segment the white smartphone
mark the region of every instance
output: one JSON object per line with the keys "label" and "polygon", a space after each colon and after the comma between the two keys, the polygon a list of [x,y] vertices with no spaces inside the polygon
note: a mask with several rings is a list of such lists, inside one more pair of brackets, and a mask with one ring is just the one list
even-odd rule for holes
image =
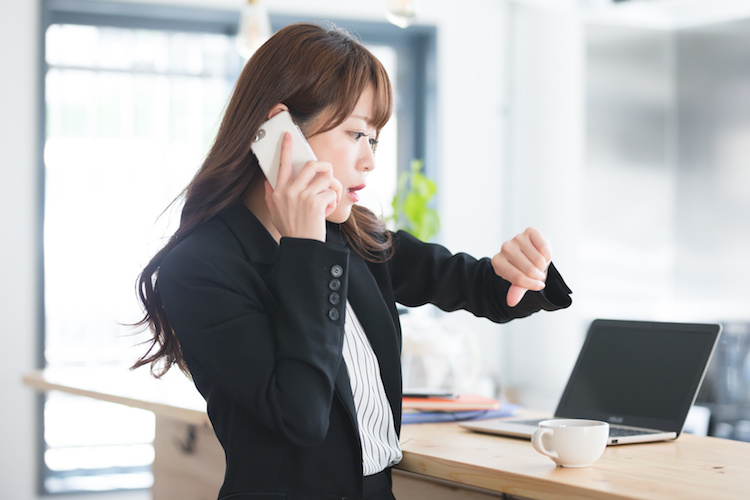
{"label": "white smartphone", "polygon": [[262,125],[252,144],[251,148],[257,159],[261,168],[272,187],[276,187],[283,138],[285,132],[290,132],[293,140],[292,155],[292,169],[295,176],[308,161],[317,161],[316,157],[301,131],[288,111],[282,111],[273,116]]}

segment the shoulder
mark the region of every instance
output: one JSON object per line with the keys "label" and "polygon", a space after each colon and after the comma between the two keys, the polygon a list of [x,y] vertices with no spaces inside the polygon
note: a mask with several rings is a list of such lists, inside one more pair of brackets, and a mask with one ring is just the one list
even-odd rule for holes
{"label": "shoulder", "polygon": [[162,260],[159,271],[159,277],[191,276],[220,273],[230,275],[242,268],[272,263],[279,251],[275,242],[250,211],[239,204],[231,207],[199,226],[181,239]]}
{"label": "shoulder", "polygon": [[227,253],[236,253],[239,246],[229,229],[221,220],[215,217],[195,229],[188,234],[183,236],[165,256],[161,264],[162,269],[171,267],[190,257],[200,257],[210,260],[214,260]]}
{"label": "shoulder", "polygon": [[225,226],[218,220],[212,219],[182,238],[164,257],[159,265],[158,280],[160,290],[165,291],[172,285],[183,286],[187,283],[193,283],[209,277],[215,278],[231,272],[229,268],[240,257],[239,246]]}

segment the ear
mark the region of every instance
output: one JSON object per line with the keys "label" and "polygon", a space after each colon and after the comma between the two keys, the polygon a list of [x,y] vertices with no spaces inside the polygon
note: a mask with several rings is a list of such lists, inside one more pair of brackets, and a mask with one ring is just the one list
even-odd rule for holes
{"label": "ear", "polygon": [[271,118],[277,114],[283,111],[289,111],[288,107],[285,104],[281,103],[277,103],[269,112],[267,119]]}

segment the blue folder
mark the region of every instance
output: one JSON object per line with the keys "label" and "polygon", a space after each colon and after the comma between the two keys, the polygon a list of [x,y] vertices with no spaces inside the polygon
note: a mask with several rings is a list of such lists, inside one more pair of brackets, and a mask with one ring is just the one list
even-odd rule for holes
{"label": "blue folder", "polygon": [[448,412],[442,411],[428,412],[424,411],[420,412],[405,412],[402,416],[402,425],[417,423],[442,422],[450,422],[494,418],[507,417],[516,415],[521,406],[504,402],[499,409],[491,410],[479,410]]}

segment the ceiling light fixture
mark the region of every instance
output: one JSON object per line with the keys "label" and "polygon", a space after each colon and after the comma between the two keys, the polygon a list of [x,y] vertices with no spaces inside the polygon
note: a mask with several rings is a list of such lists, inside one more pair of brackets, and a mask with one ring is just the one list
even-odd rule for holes
{"label": "ceiling light fixture", "polygon": [[386,19],[393,24],[402,28],[405,28],[412,24],[416,16],[417,6],[417,0],[386,0]]}
{"label": "ceiling light fixture", "polygon": [[263,0],[247,0],[241,11],[236,40],[236,46],[239,53],[244,59],[249,59],[252,55],[271,35],[271,27],[269,15]]}

